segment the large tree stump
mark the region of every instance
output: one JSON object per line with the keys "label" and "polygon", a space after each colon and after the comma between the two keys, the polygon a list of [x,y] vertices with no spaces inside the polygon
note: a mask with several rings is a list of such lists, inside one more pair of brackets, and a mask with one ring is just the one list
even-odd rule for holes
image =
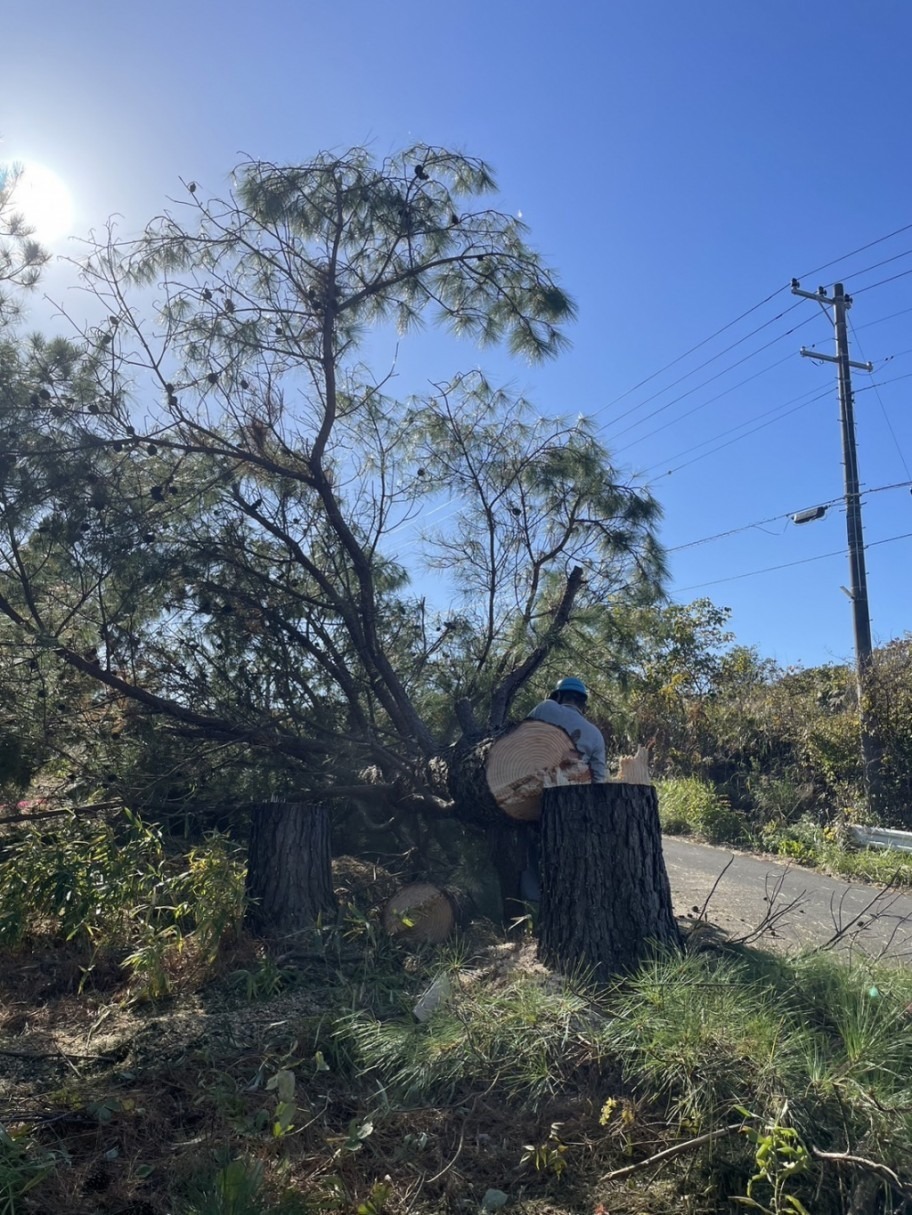
{"label": "large tree stump", "polygon": [[543,790],[541,829],[541,900],[538,931],[540,959],[564,971],[580,966],[590,969],[602,981],[634,969],[654,948],[678,947],[681,941],[673,914],[669,882],[662,852],[656,791],[652,785],[611,782],[604,784],[560,786]]}
{"label": "large tree stump", "polygon": [[312,926],[320,915],[335,914],[337,907],[332,881],[329,812],[324,804],[274,801],[259,804],[252,811],[246,887],[248,899],[247,923],[254,933],[267,937],[285,936]]}

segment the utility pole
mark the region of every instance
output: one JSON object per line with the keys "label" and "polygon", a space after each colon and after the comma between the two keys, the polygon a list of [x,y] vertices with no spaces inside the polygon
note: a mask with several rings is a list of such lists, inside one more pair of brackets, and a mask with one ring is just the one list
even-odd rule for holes
{"label": "utility pole", "polygon": [[867,691],[873,651],[867,586],[851,375],[851,368],[872,372],[874,364],[852,361],[849,356],[846,314],[853,301],[840,282],[834,285],[831,298],[821,286],[816,293],[801,290],[799,282],[793,278],[791,288],[794,295],[817,301],[823,308],[832,307],[836,347],[835,357],[802,347],[801,356],[837,364],[844,471],[848,548],[850,571],[850,597],[853,609],[856,669],[864,782],[869,809],[879,817],[882,810],[880,771],[881,754],[871,715]]}

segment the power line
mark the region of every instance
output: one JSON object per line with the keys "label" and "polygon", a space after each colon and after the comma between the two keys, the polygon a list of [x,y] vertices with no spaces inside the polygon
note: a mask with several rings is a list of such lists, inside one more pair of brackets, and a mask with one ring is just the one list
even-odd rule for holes
{"label": "power line", "polygon": [[[783,286],[777,288],[748,309],[654,372],[644,378],[599,408],[595,416],[613,407],[723,334],[767,304],[787,288]],[[800,277],[808,278],[912,229],[912,222],[862,245],[830,261],[804,272]],[[680,377],[645,401],[622,414],[613,421],[618,421],[664,392],[669,391],[684,379],[725,354],[729,347],[684,376]],[[873,266],[852,273],[854,277],[871,270]],[[756,329],[740,341],[746,340],[760,329]]]}
{"label": "power line", "polygon": [[[813,388],[750,417],[707,438],[675,453],[670,456],[647,467],[645,471],[649,472],[656,468],[662,467],[670,462],[740,430],[754,422],[768,417],[772,414],[798,403],[809,404],[829,394]],[[813,399],[805,401],[809,396]]]}
{"label": "power line", "polygon": [[[743,579],[798,566],[838,556],[843,558],[845,554],[844,548],[812,557],[747,572],[681,588],[675,588],[675,593],[680,594],[694,590]],[[865,550],[901,540],[912,538],[912,532],[910,532],[865,544]]]}
{"label": "power line", "polygon": [[787,355],[711,398],[699,404],[648,432],[624,446],[614,449],[614,454],[619,454],[674,425],[704,408],[714,403],[730,393],[757,379],[794,358],[794,353],[790,351]]}
{"label": "power line", "polygon": [[798,277],[802,279],[808,278],[822,271],[840,263],[866,250],[884,242],[902,233],[912,229],[912,223],[909,223],[884,236],[878,238],[858,248],[831,261],[806,272]]}
{"label": "power line", "polygon": [[601,407],[601,410],[609,409],[627,397],[688,357],[766,304],[787,288],[787,284],[778,288],[733,320],[724,325],[719,329],[661,368],[654,372]]}
{"label": "power line", "polygon": [[[878,387],[875,382],[875,393],[889,431],[907,476],[912,478],[909,467],[882,399]],[[859,342],[854,327],[849,319],[849,325],[863,361],[865,356]],[[890,356],[890,360],[900,356]]]}
{"label": "power line", "polygon": [[[831,390],[827,389],[789,409],[780,404],[765,412],[757,415],[753,418],[698,444],[677,453],[668,459],[674,460],[707,443],[713,442],[734,430],[740,429],[751,421],[766,417],[773,412],[779,415],[718,446],[666,471],[662,476],[669,475],[735,443],[760,430],[765,428],[818,401],[831,396]],[[647,473],[670,461],[666,460],[655,464],[646,469]],[[799,397],[792,399],[801,401]],[[785,402],[786,406],[792,402]],[[807,397],[807,393],[801,395]],[[784,409],[784,412],[777,412]]]}
{"label": "power line", "polygon": [[880,324],[884,323],[895,318],[912,312],[912,306],[893,313],[885,317],[879,318],[873,321],[867,322],[857,327],[858,331]]}
{"label": "power line", "polygon": [[891,276],[869,285],[859,288],[851,293],[855,296],[875,288],[897,280],[898,279],[912,274],[912,269],[910,269]]}
{"label": "power line", "polygon": [[[670,456],[649,466],[643,471],[647,474],[687,454],[743,428],[751,423],[766,418],[771,414],[784,410],[771,420],[751,429],[689,461],[666,470],[661,476],[666,476],[726,448],[758,431],[783,419],[817,401],[829,397],[832,390],[826,389],[807,400],[802,399],[810,394],[804,393],[770,409],[754,415],[750,418]],[[855,390],[855,395],[912,377],[911,373],[878,382],[873,382]],[[622,452],[635,445],[636,441],[618,450]],[[906,351],[889,358],[897,358],[912,351]],[[786,408],[796,402],[793,408]],[[808,392],[817,392],[814,388]]]}
{"label": "power line", "polygon": [[[625,418],[643,408],[701,370],[708,366],[743,343],[783,317],[797,307],[799,302],[795,302],[790,308],[786,309],[779,313],[774,317],[752,330],[747,334],[717,353],[694,368],[680,376],[669,384],[638,403],[630,407],[618,416],[605,424],[609,428],[613,427]],[[772,345],[795,332],[801,326],[799,325],[785,332],[778,337],[758,348],[757,350],[732,364],[727,368],[680,395],[669,402],[648,414],[644,417],[633,422],[622,430],[615,433],[614,438],[618,438],[661,412],[684,399],[701,388],[714,381],[724,375],[727,371],[732,370]],[[912,252],[912,248],[892,257],[873,264],[870,266],[853,273],[852,277],[857,277],[881,266],[895,261],[902,257],[909,256]],[[597,417],[606,409],[610,407],[610,404],[601,407],[591,415],[593,418]],[[665,427],[663,426],[648,434],[654,434]],[[695,409],[681,416],[685,417],[696,411]],[[912,273],[912,270],[893,277],[901,277],[907,273]],[[882,280],[882,282],[893,281],[893,278]],[[800,324],[809,323],[812,318],[808,318],[806,322]],[[719,397],[712,398],[713,401],[720,399]],[[734,391],[734,388],[725,391]],[[639,439],[634,441],[634,443],[639,442]],[[871,286],[881,285],[879,284],[873,284]],[[624,397],[630,393],[625,393]],[[901,313],[897,313],[896,315],[901,315]],[[650,380],[655,377],[649,377]],[[891,318],[882,318],[885,319],[893,319]],[[748,382],[744,380],[742,383]],[[737,384],[735,387],[741,386]],[[860,290],[865,290],[865,287]],[[708,404],[713,402],[706,402]],[[681,356],[682,358],[687,356]],[[643,436],[644,438],[649,436]]]}
{"label": "power line", "polygon": [[649,431],[622,447],[615,450],[615,454],[619,454],[672,426],[699,411],[765,374],[793,358],[793,352],[787,355],[711,398],[695,406],[674,418]]}
{"label": "power line", "polygon": [[912,378],[912,373],[907,373],[900,376],[892,377],[888,379],[877,382],[873,381],[860,388],[854,390],[854,394],[857,395],[864,392],[873,391],[880,387]]}
{"label": "power line", "polygon": [[[795,309],[798,303],[792,305],[739,339],[689,371],[680,376],[672,382],[643,400],[627,409],[617,417],[606,423],[609,427],[613,426],[631,414],[646,406],[690,377],[711,364],[731,351]],[[603,406],[592,415],[597,417],[607,406]],[[760,350],[767,348],[768,345],[773,343],[768,343],[767,345],[760,348]],[[711,382],[711,380],[703,382],[706,383]],[[698,389],[693,389],[689,391],[695,391]],[[738,366],[737,362],[734,366]],[[699,385],[698,388],[704,385]],[[718,378],[718,376],[712,378]]]}
{"label": "power line", "polygon": [[[771,523],[791,518],[795,512],[789,511],[778,515],[730,529],[723,532],[664,549],[666,553],[673,553],[701,545]],[[863,490],[864,496],[900,488],[909,488],[912,484],[912,476],[909,480]],[[840,496],[818,504],[824,507],[829,507],[843,502],[844,497]]]}
{"label": "power line", "polygon": [[[617,438],[661,413],[684,399],[715,381],[734,369],[748,361],[785,338],[791,335],[806,324],[816,319],[816,317],[812,315],[758,348],[750,353],[742,357],[707,379],[652,411],[648,414],[624,428],[613,436],[613,440]],[[635,408],[640,408],[649,402],[645,401]],[[659,393],[649,400],[653,400],[662,393]],[[620,421],[626,414],[614,421]],[[729,389],[725,392],[733,391],[735,389]],[[629,413],[634,411],[632,409],[626,412]],[[612,439],[611,435],[608,439]]]}
{"label": "power line", "polygon": [[852,271],[844,278],[849,279],[856,278],[873,270],[894,262],[912,254],[912,249],[909,249],[873,264],[859,271]]}

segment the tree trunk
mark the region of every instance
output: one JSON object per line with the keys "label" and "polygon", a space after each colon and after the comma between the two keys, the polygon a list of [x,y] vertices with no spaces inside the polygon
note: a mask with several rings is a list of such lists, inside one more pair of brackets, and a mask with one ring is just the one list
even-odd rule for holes
{"label": "tree trunk", "polygon": [[454,749],[449,762],[449,789],[460,819],[486,826],[499,825],[506,819],[521,822],[537,821],[540,815],[541,793],[544,787],[555,784],[587,783],[592,779],[588,766],[581,758],[568,734],[558,726],[534,720],[525,720],[496,734],[462,739]]}
{"label": "tree trunk", "polygon": [[497,738],[488,752],[485,767],[486,780],[492,795],[500,810],[510,818],[518,821],[535,822],[540,818],[542,792],[545,787],[575,783],[590,783],[592,778],[589,766],[577,751],[571,736],[559,726],[536,720],[525,720],[513,729]]}
{"label": "tree trunk", "polygon": [[448,785],[459,819],[477,826],[489,826],[502,820],[503,816],[494,799],[487,781],[486,766],[488,756],[497,736],[488,734],[484,735],[465,736],[459,740],[448,757]]}
{"label": "tree trunk", "polygon": [[337,907],[332,884],[329,812],[325,805],[275,801],[259,804],[252,812],[246,887],[248,899],[247,923],[253,932],[264,937],[282,937],[312,926],[321,914],[335,914]]}
{"label": "tree trunk", "polygon": [[651,785],[611,782],[604,784],[557,786],[543,790],[541,829],[541,876],[542,894],[538,927],[539,957],[548,964],[564,970],[585,966],[601,981],[632,970],[656,948],[677,948],[681,942],[672,911],[670,888],[662,852],[656,791]]}
{"label": "tree trunk", "polygon": [[456,920],[453,904],[446,892],[427,882],[415,882],[402,887],[386,902],[382,914],[382,923],[388,934],[405,943],[441,943],[450,936],[455,926]]}

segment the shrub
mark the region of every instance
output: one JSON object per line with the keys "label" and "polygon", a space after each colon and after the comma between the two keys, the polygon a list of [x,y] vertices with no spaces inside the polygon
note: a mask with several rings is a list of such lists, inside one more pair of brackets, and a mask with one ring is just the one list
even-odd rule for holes
{"label": "shrub", "polygon": [[212,835],[184,856],[167,856],[161,834],[127,812],[122,819],[111,821],[64,820],[49,828],[38,822],[28,824],[8,846],[0,859],[0,946],[13,947],[33,940],[70,941],[95,950],[129,950],[126,962],[149,996],[158,997],[169,989],[168,964],[190,946],[204,968],[213,965],[224,937],[239,927],[244,908],[244,869],[238,848],[222,836]]}
{"label": "shrub", "polygon": [[746,836],[744,820],[715,789],[711,784],[689,777],[657,782],[660,818],[663,830],[672,833],[690,833],[700,836],[711,843],[742,842]]}

